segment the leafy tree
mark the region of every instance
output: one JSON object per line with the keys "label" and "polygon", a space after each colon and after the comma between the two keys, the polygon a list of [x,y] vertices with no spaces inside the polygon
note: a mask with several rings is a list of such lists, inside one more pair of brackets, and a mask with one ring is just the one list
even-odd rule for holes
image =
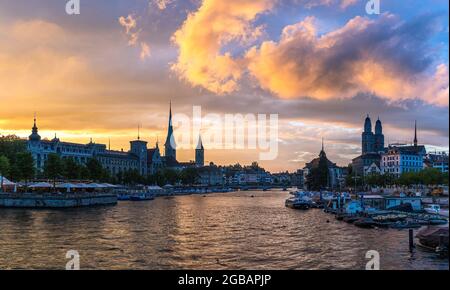
{"label": "leafy tree", "polygon": [[198,180],[199,178],[199,174],[197,169],[193,168],[187,168],[183,170],[180,175],[181,182],[185,185],[191,185],[195,184]]}
{"label": "leafy tree", "polygon": [[34,160],[32,154],[28,152],[21,152],[17,154],[17,158],[16,165],[18,169],[20,172],[20,179],[24,180],[27,183],[31,178],[32,180],[35,176],[35,171]]}
{"label": "leafy tree", "polygon": [[56,187],[56,179],[61,178],[64,170],[63,162],[59,156],[59,155],[52,153],[53,154],[49,154],[44,166],[44,175],[48,178],[54,181],[53,182],[54,187]]}
{"label": "leafy tree", "polygon": [[86,165],[80,165],[79,171],[80,175],[80,179],[84,179],[85,180],[90,178],[90,172]]}
{"label": "leafy tree", "polygon": [[146,183],[150,185],[153,185],[164,186],[167,182],[164,175],[162,171],[157,171],[156,173],[147,176],[147,180]]}
{"label": "leafy tree", "polygon": [[8,174],[10,168],[10,164],[8,158],[4,156],[0,156],[0,174],[1,178],[0,183],[0,192],[3,192],[4,178],[4,176]]}
{"label": "leafy tree", "polygon": [[64,177],[67,179],[80,179],[81,177],[81,165],[78,163],[72,158],[67,158],[63,160],[64,170]]}
{"label": "leafy tree", "polygon": [[167,168],[163,170],[163,173],[165,181],[170,184],[175,184],[177,183],[179,179],[179,175],[178,172],[172,169]]}
{"label": "leafy tree", "polygon": [[8,158],[9,162],[9,168],[7,176],[8,177],[13,180],[21,180],[21,172],[18,167],[17,160],[19,153],[27,153],[26,141],[14,135],[8,136],[0,136],[0,154]]}
{"label": "leafy tree", "polygon": [[139,184],[137,183],[142,183],[143,179],[138,170],[134,169],[123,172],[124,173],[123,180],[125,184],[132,185]]}
{"label": "leafy tree", "polygon": [[89,172],[89,175],[92,180],[97,181],[101,180],[104,175],[103,168],[101,164],[98,160],[94,158],[90,158],[87,163],[86,165]]}

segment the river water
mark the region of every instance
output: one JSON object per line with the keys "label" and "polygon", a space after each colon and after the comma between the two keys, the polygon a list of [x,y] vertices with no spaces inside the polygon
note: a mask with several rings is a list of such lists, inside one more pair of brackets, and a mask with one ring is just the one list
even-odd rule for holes
{"label": "river water", "polygon": [[80,255],[81,269],[364,269],[367,262],[365,255],[368,250],[379,251],[381,269],[449,269],[448,260],[436,258],[434,254],[417,250],[411,255],[408,249],[408,230],[378,229],[362,229],[341,221],[336,221],[333,216],[318,209],[301,211],[284,207],[284,200],[290,195],[286,192],[277,191],[257,192],[246,191],[242,192],[171,197],[142,202],[119,202],[118,206],[59,210],[0,209],[0,269],[64,269],[67,262],[66,255],[67,250],[77,250]]}

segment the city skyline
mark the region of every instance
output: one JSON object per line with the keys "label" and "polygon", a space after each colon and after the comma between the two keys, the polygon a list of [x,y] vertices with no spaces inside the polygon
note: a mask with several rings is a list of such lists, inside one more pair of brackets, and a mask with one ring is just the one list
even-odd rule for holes
{"label": "city skyline", "polygon": [[[63,5],[52,1],[28,1],[26,5],[7,0],[0,3],[0,36],[7,41],[0,42],[0,100],[9,105],[0,107],[0,135],[16,134],[22,137],[29,136],[33,113],[37,110],[41,136],[51,139],[55,133],[64,141],[87,143],[92,137],[95,142],[108,144],[110,139],[112,149],[128,148],[128,141],[136,138],[138,124],[142,125],[141,136],[151,144],[165,139],[168,101],[172,98],[176,112],[191,115],[194,104],[202,106],[204,113],[279,114],[280,151],[277,160],[259,162],[270,171],[294,171],[319,154],[321,138],[325,138],[325,148],[330,159],[342,166],[346,165],[361,152],[360,138],[363,120],[368,112],[372,118],[382,117],[386,143],[413,141],[414,120],[418,121],[419,143],[436,146],[438,151],[448,151],[448,3],[436,0],[434,6],[417,1],[409,7],[383,0],[382,15],[367,15],[364,9],[365,1],[294,1],[228,1],[226,5],[213,1],[182,2],[170,1],[160,7],[152,1],[97,1],[83,5],[79,16],[66,16]],[[206,150],[205,161],[219,164],[248,163],[258,159],[258,152],[244,150]],[[296,69],[283,75],[274,72],[283,71],[279,60],[303,59],[304,63],[295,63]],[[204,64],[192,48],[200,48],[211,64],[210,70],[202,71]],[[179,161],[189,161],[195,155],[194,149],[178,151]],[[221,21],[229,23],[229,30],[207,31],[208,26]],[[338,52],[349,50],[345,42],[354,44],[352,54],[360,58],[345,57]],[[288,55],[289,44],[306,54]],[[331,44],[335,44],[337,53],[318,49]],[[205,28],[204,34],[191,33],[199,26]],[[363,39],[364,35],[380,41],[382,45]],[[352,33],[359,35],[357,43],[352,42]],[[365,69],[373,71],[377,78],[368,76]],[[317,72],[305,71],[305,66],[316,68]],[[190,69],[186,69],[187,60],[194,61]],[[340,74],[348,76],[348,80],[338,78]],[[242,10],[248,11],[247,15],[238,15]],[[418,33],[405,35],[413,30]]]}

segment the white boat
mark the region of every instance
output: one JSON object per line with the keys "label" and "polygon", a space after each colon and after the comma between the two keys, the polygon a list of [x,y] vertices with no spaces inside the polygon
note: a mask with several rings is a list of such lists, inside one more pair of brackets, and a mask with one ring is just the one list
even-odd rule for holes
{"label": "white boat", "polygon": [[311,208],[313,204],[311,198],[304,196],[300,197],[294,197],[288,198],[285,202],[285,206],[290,208],[299,209],[307,209]]}
{"label": "white boat", "polygon": [[441,208],[440,205],[436,204],[432,204],[427,207],[424,208],[424,210],[428,213],[441,215],[447,217],[449,217],[449,211],[447,208],[446,210]]}

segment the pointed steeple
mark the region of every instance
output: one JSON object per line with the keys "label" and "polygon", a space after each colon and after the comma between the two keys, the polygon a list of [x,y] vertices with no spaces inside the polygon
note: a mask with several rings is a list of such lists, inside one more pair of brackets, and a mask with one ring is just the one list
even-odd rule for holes
{"label": "pointed steeple", "polygon": [[204,150],[203,144],[202,141],[201,134],[199,134],[199,137],[196,149],[199,150]]}
{"label": "pointed steeple", "polygon": [[418,145],[417,134],[417,121],[415,121],[415,128],[414,139],[413,143],[414,141],[414,146],[417,146]]}
{"label": "pointed steeple", "polygon": [[140,124],[138,124],[138,131],[137,140],[140,140]]}
{"label": "pointed steeple", "polygon": [[165,147],[165,156],[168,158],[172,158],[176,160],[176,148],[175,139],[173,135],[172,115],[172,104],[170,100],[169,119],[167,137],[164,145]]}
{"label": "pointed steeple", "polygon": [[203,167],[205,162],[204,153],[204,149],[201,136],[199,133],[199,137],[197,146],[195,152],[195,162],[197,166]]}
{"label": "pointed steeple", "polygon": [[172,124],[172,104],[170,100],[169,115],[169,125],[171,128]]}
{"label": "pointed steeple", "polygon": [[319,155],[320,157],[325,156],[326,156],[326,154],[324,148],[324,139],[322,136],[322,147]]}

